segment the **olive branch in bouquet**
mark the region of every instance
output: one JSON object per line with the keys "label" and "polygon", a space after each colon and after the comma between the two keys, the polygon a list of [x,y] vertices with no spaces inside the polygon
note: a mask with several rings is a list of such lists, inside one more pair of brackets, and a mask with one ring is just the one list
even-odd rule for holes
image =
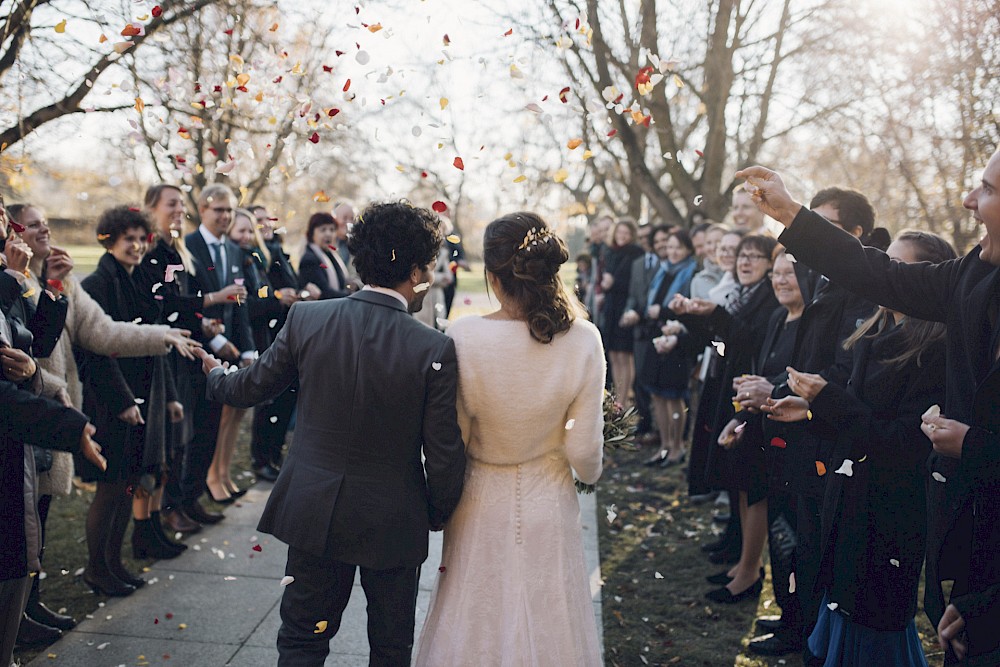
{"label": "olive branch in bouquet", "polygon": [[[637,409],[633,407],[625,408],[610,391],[605,390],[603,400],[603,411],[604,423],[603,434],[604,440],[603,445],[605,452],[621,449],[636,450],[635,436],[640,418]],[[578,493],[593,493],[595,489],[595,484],[586,484],[575,478],[575,485]]]}

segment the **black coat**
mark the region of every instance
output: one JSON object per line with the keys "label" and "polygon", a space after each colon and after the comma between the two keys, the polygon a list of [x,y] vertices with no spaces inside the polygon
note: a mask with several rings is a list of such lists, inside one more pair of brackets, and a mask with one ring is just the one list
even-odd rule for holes
{"label": "black coat", "polygon": [[4,405],[0,413],[0,582],[27,576],[24,491],[25,458],[23,441],[28,440],[47,448],[73,452],[78,451],[80,438],[88,419],[79,412],[20,389],[13,383],[0,378],[0,404]]}
{"label": "black coat", "polygon": [[43,295],[36,304],[30,295],[25,296],[22,291],[22,285],[5,271],[0,270],[0,305],[10,320],[19,322],[32,336],[29,353],[36,358],[46,358],[52,353],[63,330],[68,309],[68,301],[64,295],[60,295],[56,300]]}
{"label": "black coat", "polygon": [[[828,461],[822,523],[822,566],[817,586],[828,590],[829,601],[839,604],[839,610],[861,625],[878,630],[902,631],[916,614],[918,581],[924,560],[927,520],[925,488],[931,443],[920,430],[921,415],[929,405],[944,403],[945,343],[936,343],[902,367],[882,363],[906,349],[903,330],[898,327],[864,339],[855,346],[851,376],[846,389],[830,382],[811,403],[816,429],[835,433],[835,443]],[[846,459],[852,461],[852,477],[836,473]]]}
{"label": "black coat", "polygon": [[[736,413],[731,399],[733,378],[743,374],[754,373],[758,370],[758,359],[772,314],[779,306],[769,280],[765,278],[763,283],[753,294],[737,315],[732,315],[719,305],[707,318],[684,316],[679,319],[692,333],[696,340],[707,341],[717,338],[725,343],[724,364],[718,391],[715,396],[703,395],[701,401],[712,400],[715,404],[715,420],[711,443],[715,443],[721,430]],[[750,505],[766,497],[766,486],[762,437],[759,430],[745,434],[731,451],[715,446],[711,447],[706,476],[712,487],[747,491]]]}
{"label": "black coat", "polygon": [[[820,285],[812,299],[814,281],[802,272],[809,270],[796,263],[796,271],[806,303],[798,327],[793,354],[786,364],[802,372],[821,374],[828,382],[846,386],[853,366],[852,352],[844,349],[843,343],[874,310],[874,305],[829,282]],[[825,491],[826,478],[818,473],[816,462],[829,466],[830,442],[824,442],[815,431],[800,423],[785,423],[764,419],[761,422],[768,455],[768,472],[772,488],[821,499]],[[782,372],[770,379],[775,386],[771,397],[780,398],[794,394],[787,386],[787,372]],[[778,330],[773,326],[763,348],[769,348]],[[785,444],[785,448],[769,445],[774,442]]]}
{"label": "black coat", "polygon": [[348,298],[296,304],[290,309],[287,323],[268,350],[249,367],[229,374],[216,370],[208,376],[208,397],[239,407],[251,407],[284,391],[296,378],[299,382],[297,424],[290,452],[267,503],[258,528],[305,552],[375,569],[417,566],[427,558],[429,525],[442,525],[457,505],[464,480],[466,457],[456,412],[457,364],[454,341],[411,317],[402,303],[388,294],[362,290]]}
{"label": "black coat", "polygon": [[972,657],[1000,651],[1000,530],[1000,364],[995,361],[990,304],[1000,290],[1000,269],[981,260],[978,245],[964,257],[934,265],[896,263],[880,250],[862,246],[858,240],[804,207],[779,239],[797,258],[848,289],[868,299],[920,319],[947,323],[944,415],[970,425],[959,461],[932,453],[929,466],[946,479],[946,483],[928,482],[929,527],[927,549],[925,608],[935,626],[944,611],[944,596],[939,581],[954,579],[951,602],[963,613]]}
{"label": "black coat", "polygon": [[247,313],[256,349],[261,353],[269,347],[274,337],[283,325],[286,309],[278,298],[265,270],[265,259],[258,249],[244,252],[243,270],[246,278],[247,298]]}
{"label": "black coat", "polygon": [[[188,287],[196,287],[204,293],[197,296],[216,291],[239,280],[246,281],[243,269],[244,252],[235,244],[226,238],[225,242],[227,267],[215,267],[208,247],[199,229],[185,237],[185,243],[194,260],[197,279],[196,284]],[[255,348],[245,301],[238,304],[234,300],[225,303],[215,304],[203,310],[204,317],[220,320],[225,327],[225,337],[241,352],[253,351]]]}
{"label": "black coat", "polygon": [[303,288],[309,283],[316,285],[321,291],[321,299],[341,298],[349,295],[350,291],[346,289],[335,289],[330,283],[324,266],[330,266],[336,273],[340,280],[341,286],[346,287],[347,283],[347,277],[336,260],[332,256],[332,251],[326,250],[322,251],[328,256],[320,258],[307,244],[299,264],[299,287]]}
{"label": "black coat", "polygon": [[271,264],[268,268],[267,272],[268,278],[274,289],[279,289],[290,288],[299,289],[299,281],[298,276],[291,264],[290,257],[284,250],[280,241],[276,240],[266,243],[271,255]]}
{"label": "black coat", "polygon": [[[103,473],[85,461],[81,467],[81,477],[111,482],[134,479],[146,473],[156,476],[161,472],[165,459],[166,403],[177,399],[177,393],[164,356],[117,358],[98,355],[78,347],[74,349],[83,385],[83,409],[90,417],[97,431],[94,437],[102,446],[109,465]],[[96,270],[82,281],[81,285],[109,316],[116,321],[155,324],[161,319],[158,303],[132,279],[118,263],[109,252],[100,259]],[[119,414],[136,404],[146,424],[130,425],[118,418]]]}

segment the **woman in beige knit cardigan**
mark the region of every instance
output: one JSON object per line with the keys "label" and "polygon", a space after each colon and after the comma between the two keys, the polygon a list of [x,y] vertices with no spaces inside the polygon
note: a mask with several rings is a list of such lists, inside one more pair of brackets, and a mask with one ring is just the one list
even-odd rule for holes
{"label": "woman in beige knit cardigan", "polygon": [[[10,218],[24,227],[22,237],[33,253],[26,283],[27,293],[35,302],[43,292],[42,281],[51,289],[58,288],[66,295],[69,305],[63,334],[49,358],[37,359],[43,381],[43,395],[60,401],[79,410],[82,404],[82,389],[72,349],[76,345],[100,355],[127,357],[165,355],[175,346],[181,354],[189,351],[193,345],[186,332],[163,325],[140,325],[112,320],[80,286],[78,280],[70,274],[74,264],[66,251],[51,245],[51,235],[43,211],[36,206],[24,204],[7,207]],[[43,527],[52,495],[69,495],[74,470],[72,454],[54,451],[51,470],[38,475],[39,512]],[[28,616],[37,622],[62,629],[70,629],[74,623],[73,619],[56,614],[38,601],[38,578],[35,578],[27,609]]]}

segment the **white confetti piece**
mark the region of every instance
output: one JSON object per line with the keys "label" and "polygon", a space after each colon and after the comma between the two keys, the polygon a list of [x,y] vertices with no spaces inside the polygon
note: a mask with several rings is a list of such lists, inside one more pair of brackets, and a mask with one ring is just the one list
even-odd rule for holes
{"label": "white confetti piece", "polygon": [[110,644],[110,642],[105,642],[96,646],[96,650],[103,650],[107,648]]}
{"label": "white confetti piece", "polygon": [[654,578],[657,579],[662,579],[664,578],[662,574],[657,571],[657,572],[654,573]]}
{"label": "white confetti piece", "polygon": [[711,343],[716,350],[720,357],[724,357],[725,355],[726,346],[725,342],[717,341],[713,341]]}
{"label": "white confetti piece", "polygon": [[932,473],[932,478],[937,481],[941,483],[945,483],[948,479],[940,473],[936,471],[935,471],[933,472]]}
{"label": "white confetti piece", "polygon": [[796,263],[797,261],[795,257],[790,253],[785,252],[785,258],[791,263]]}
{"label": "white confetti piece", "polygon": [[836,610],[839,606],[839,604],[834,602],[830,602],[832,603],[828,603],[827,607],[832,611]]}
{"label": "white confetti piece", "polygon": [[570,430],[574,427],[575,423],[575,419],[570,419],[566,422],[565,426],[565,430]]}
{"label": "white confetti piece", "polygon": [[273,329],[276,325],[278,321],[277,319],[271,319],[268,324],[269,328]]}
{"label": "white confetti piece", "polygon": [[281,579],[280,584],[282,586],[286,586],[294,582],[295,581],[294,577],[287,575]]}
{"label": "white confetti piece", "polygon": [[607,520],[609,524],[614,522],[614,521],[617,516],[617,508],[615,504],[610,504],[612,505],[606,507],[606,512]]}
{"label": "white confetti piece", "polygon": [[416,293],[420,293],[425,291],[430,288],[430,282],[422,282],[413,287],[413,291]]}
{"label": "white confetti piece", "polygon": [[835,472],[835,474],[841,474],[849,477],[853,476],[853,462],[849,459],[845,459],[839,468]]}
{"label": "white confetti piece", "polygon": [[890,564],[897,568],[900,567],[900,561],[894,558],[889,560]]}
{"label": "white confetti piece", "polygon": [[432,364],[432,368],[436,371],[437,371],[441,370],[442,366],[443,365],[439,362],[433,362]]}
{"label": "white confetti piece", "polygon": [[793,571],[789,576],[789,581],[788,590],[789,594],[794,594],[796,590],[796,583],[795,574]]}
{"label": "white confetti piece", "polygon": [[134,401],[136,405],[141,405],[145,403],[145,400],[141,398],[135,398]]}
{"label": "white confetti piece", "polygon": [[177,321],[179,314],[178,312],[173,312],[166,317],[167,321],[172,323]]}
{"label": "white confetti piece", "polygon": [[269,418],[270,423],[275,424],[273,423],[277,423],[278,419],[278,417],[277,416],[273,416]]}

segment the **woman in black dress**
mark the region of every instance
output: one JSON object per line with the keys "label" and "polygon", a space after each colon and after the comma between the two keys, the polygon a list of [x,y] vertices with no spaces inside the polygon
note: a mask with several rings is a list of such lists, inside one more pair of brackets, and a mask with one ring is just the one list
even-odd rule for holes
{"label": "woman in black dress", "polygon": [[636,223],[626,218],[618,221],[612,228],[608,243],[603,252],[604,272],[601,279],[604,300],[600,309],[599,326],[610,363],[611,376],[616,394],[623,405],[628,403],[635,379],[635,372],[633,352],[634,336],[632,329],[620,327],[620,320],[626,308],[633,261],[644,253],[636,242],[638,231]]}
{"label": "woman in black dress", "polygon": [[337,236],[337,222],[330,213],[320,212],[312,215],[309,220],[306,232],[307,245],[299,262],[299,288],[306,291],[312,285],[320,289],[320,299],[338,298],[348,296],[356,287],[355,282],[350,280],[348,268],[336,250]]}
{"label": "woman in black dress", "polygon": [[[162,483],[165,471],[166,424],[180,409],[173,380],[164,357],[113,358],[97,355],[78,348],[79,369],[84,388],[84,412],[90,416],[97,429],[95,437],[101,444],[108,463],[105,472],[81,461],[80,476],[97,482],[97,490],[87,516],[88,563],[82,578],[96,592],[111,596],[129,595],[146,581],[128,572],[121,562],[121,548],[133,505],[146,506]],[[141,287],[135,277],[135,270],[141,263],[151,234],[149,220],[137,209],[122,206],[104,211],[97,225],[98,240],[108,252],[100,258],[96,271],[82,281],[82,287],[115,320],[151,324],[160,322],[161,311],[151,292]],[[175,556],[181,549],[171,549]]]}

